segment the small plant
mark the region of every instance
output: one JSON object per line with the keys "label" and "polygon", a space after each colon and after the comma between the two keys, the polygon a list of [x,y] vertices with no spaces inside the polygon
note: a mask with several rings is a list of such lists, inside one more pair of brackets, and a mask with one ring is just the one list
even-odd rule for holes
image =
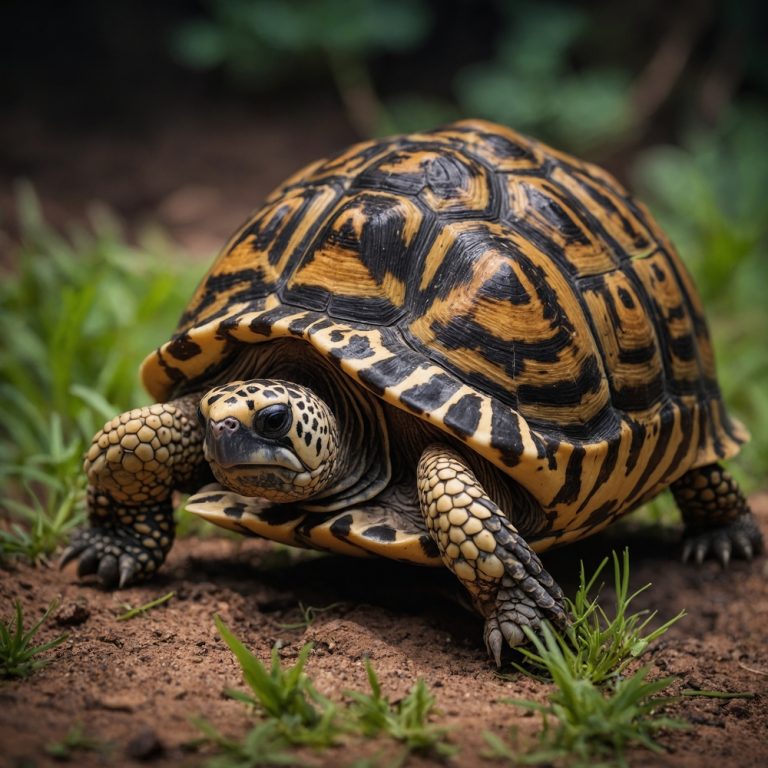
{"label": "small plant", "polygon": [[[517,758],[518,762],[533,763],[568,760],[570,765],[594,766],[596,760],[606,759],[626,767],[624,755],[627,748],[636,745],[658,752],[664,750],[654,739],[658,731],[670,728],[686,728],[686,724],[656,713],[675,697],[656,697],[675,680],[671,677],[648,682],[649,667],[642,667],[629,677],[613,679],[609,685],[601,688],[591,679],[575,675],[572,665],[563,653],[561,640],[546,623],[542,628],[543,639],[527,633],[556,687],[546,704],[522,700],[507,700],[507,702],[526,709],[541,712],[544,718],[543,728],[539,736],[539,749]],[[508,758],[513,754],[501,739],[485,734],[494,756]]]}
{"label": "small plant", "polygon": [[5,497],[2,502],[15,522],[8,521],[7,528],[0,530],[0,557],[23,557],[35,564],[46,561],[56,548],[73,529],[85,521],[84,495],[85,477],[80,472],[61,479],[48,475],[30,464],[25,466],[4,468],[9,473],[15,472],[19,477],[24,477],[18,492],[18,498]]}
{"label": "small plant", "polygon": [[269,669],[234,636],[219,617],[215,615],[215,623],[222,637],[240,663],[245,680],[255,695],[249,695],[239,691],[227,690],[229,695],[258,709],[266,718],[247,734],[243,741],[235,741],[224,736],[205,720],[194,721],[208,740],[221,748],[222,754],[209,763],[209,768],[236,768],[260,765],[298,764],[294,755],[286,751],[292,745],[303,745],[321,748],[333,745],[342,733],[361,734],[367,737],[386,735],[402,743],[405,747],[392,765],[401,765],[411,752],[430,753],[439,757],[451,757],[458,749],[445,740],[447,729],[427,722],[434,711],[435,700],[423,680],[418,679],[404,699],[394,704],[384,697],[377,677],[368,659],[366,668],[371,690],[370,694],[353,691],[344,692],[352,702],[347,706],[340,708],[316,690],[303,670],[311,649],[311,644],[306,644],[301,650],[294,666],[287,669],[282,668],[276,646],[272,651],[271,665]]}
{"label": "small plant", "polygon": [[87,736],[84,731],[83,723],[78,723],[71,727],[62,740],[47,743],[44,748],[46,753],[58,760],[67,761],[74,757],[74,753],[80,751],[86,751],[105,752],[110,745]]}
{"label": "small plant", "polygon": [[242,741],[233,740],[224,736],[209,723],[203,719],[195,719],[194,723],[203,733],[207,740],[219,747],[222,752],[205,762],[206,768],[255,768],[256,766],[289,765],[295,766],[300,764],[292,753],[287,751],[288,742],[284,732],[277,721],[271,720],[261,723],[250,730]]}
{"label": "small plant", "polygon": [[[656,616],[656,611],[629,613],[630,604],[637,596],[650,587],[650,583],[629,594],[629,553],[625,547],[622,560],[613,552],[615,602],[614,617],[610,618],[598,603],[598,596],[590,597],[596,582],[608,561],[604,559],[591,577],[587,580],[582,562],[580,569],[580,585],[573,600],[566,600],[572,622],[563,633],[552,633],[553,640],[558,644],[563,662],[567,664],[573,677],[600,684],[620,675],[630,663],[644,653],[651,642],[663,634],[677,621],[685,615],[684,610],[654,630],[644,633]],[[531,675],[531,668],[537,672],[545,673],[549,671],[549,662],[541,656],[536,645],[536,651],[521,647],[520,652],[527,660],[527,666],[515,665],[516,669]]]}
{"label": "small plant", "polygon": [[370,737],[384,733],[404,743],[407,751],[430,752],[442,757],[447,757],[455,754],[457,748],[445,740],[448,729],[428,722],[430,714],[434,711],[435,700],[421,677],[416,681],[405,698],[394,704],[383,696],[380,684],[370,661],[366,659],[366,669],[371,691],[370,695],[352,690],[344,692],[352,701],[349,710],[349,717],[355,729]]}
{"label": "small plant", "polygon": [[127,603],[124,607],[128,609],[122,614],[117,617],[117,621],[126,621],[145,613],[167,602],[175,596],[175,591],[172,591],[154,600],[140,606],[132,608]]}
{"label": "small plant", "polygon": [[20,678],[28,676],[48,663],[46,659],[35,658],[46,651],[58,646],[66,639],[67,635],[63,634],[51,641],[38,645],[32,645],[32,641],[42,625],[59,604],[56,600],[52,602],[41,617],[30,629],[25,631],[23,627],[23,611],[18,599],[15,603],[15,623],[0,621],[0,678]]}
{"label": "small plant", "polygon": [[514,753],[503,739],[487,731],[485,735],[492,757],[523,763],[555,762],[565,760],[574,765],[595,765],[595,760],[607,759],[611,764],[625,765],[624,754],[628,746],[639,745],[655,751],[663,750],[653,737],[661,729],[686,727],[685,723],[655,714],[674,698],[656,696],[675,680],[671,677],[648,682],[649,667],[642,667],[628,677],[622,676],[629,664],[643,654],[651,643],[683,616],[682,612],[656,629],[644,634],[657,612],[628,613],[630,604],[649,584],[629,594],[629,553],[625,548],[621,562],[613,552],[615,615],[611,619],[591,593],[609,558],[604,559],[588,580],[582,562],[580,570],[580,584],[574,599],[567,601],[571,623],[564,633],[558,633],[547,623],[542,624],[541,637],[524,628],[534,649],[520,649],[528,665],[515,665],[518,670],[537,679],[550,678],[556,687],[545,704],[531,701],[507,700],[511,704],[542,713],[544,719],[538,749],[521,756]]}
{"label": "small plant", "polygon": [[268,670],[263,663],[248,650],[226,626],[219,616],[215,616],[215,622],[220,634],[241,665],[245,681],[253,692],[254,696],[230,689],[226,691],[231,697],[252,705],[263,712],[268,719],[278,724],[282,734],[289,743],[319,746],[328,746],[334,743],[340,729],[335,705],[316,690],[303,670],[312,647],[309,643],[303,647],[294,666],[286,670],[282,667],[276,646],[272,651],[271,666]]}
{"label": "small plant", "polygon": [[290,630],[295,629],[307,629],[313,624],[319,614],[330,611],[342,605],[342,602],[338,602],[332,603],[326,606],[319,607],[311,606],[305,606],[299,601],[298,606],[301,616],[301,620],[297,622],[278,624],[281,628]]}

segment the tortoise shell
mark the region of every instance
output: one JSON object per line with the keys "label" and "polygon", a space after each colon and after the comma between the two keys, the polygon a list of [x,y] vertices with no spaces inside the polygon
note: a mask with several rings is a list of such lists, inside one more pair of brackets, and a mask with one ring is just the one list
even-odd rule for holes
{"label": "tortoise shell", "polygon": [[361,143],[329,159],[315,162],[284,182],[226,246],[192,298],[174,337],[143,362],[143,382],[157,400],[204,388],[246,346],[286,337],[303,339],[365,389],[464,443],[527,488],[549,516],[551,537],[537,543],[536,550],[592,532],[661,490],[690,469],[732,456],[747,437],[742,426],[726,414],[716,379],[712,348],[699,297],[682,262],[647,210],[606,172],[500,126],[480,121],[462,121],[435,131]]}

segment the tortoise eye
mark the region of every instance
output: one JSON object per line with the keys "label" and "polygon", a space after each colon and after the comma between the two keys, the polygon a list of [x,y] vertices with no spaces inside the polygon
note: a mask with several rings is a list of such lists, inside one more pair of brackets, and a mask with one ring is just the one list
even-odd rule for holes
{"label": "tortoise eye", "polygon": [[254,427],[256,431],[264,437],[273,438],[278,438],[284,436],[288,431],[292,422],[292,415],[291,408],[285,404],[274,404],[261,409],[256,415],[254,419]]}
{"label": "tortoise eye", "polygon": [[198,405],[196,412],[198,422],[201,427],[205,428],[206,424],[206,420],[200,405]]}

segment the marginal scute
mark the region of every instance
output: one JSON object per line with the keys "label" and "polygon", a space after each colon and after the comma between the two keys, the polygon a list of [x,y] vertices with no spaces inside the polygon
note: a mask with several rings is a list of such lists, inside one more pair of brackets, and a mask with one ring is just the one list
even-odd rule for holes
{"label": "marginal scute", "polygon": [[[538,551],[594,531],[690,470],[734,455],[747,436],[740,424],[728,416],[717,385],[712,348],[699,297],[683,264],[644,206],[632,198],[610,174],[506,128],[482,121],[462,121],[434,131],[365,142],[309,166],[287,180],[231,240],[192,298],[173,339],[143,362],[144,384],[158,401],[205,386],[246,347],[288,337],[305,342],[364,389],[459,441],[511,477],[541,505],[547,522],[531,545]],[[359,554],[366,535],[342,515],[317,535]],[[167,436],[158,426],[157,441],[140,450],[140,459],[163,461]],[[482,517],[488,511],[470,494],[460,500]],[[425,551],[415,534],[401,545],[404,552]],[[373,527],[368,539],[385,547],[386,529]],[[99,444],[106,451],[120,439],[111,431]],[[461,528],[463,536],[473,536],[471,519]]]}

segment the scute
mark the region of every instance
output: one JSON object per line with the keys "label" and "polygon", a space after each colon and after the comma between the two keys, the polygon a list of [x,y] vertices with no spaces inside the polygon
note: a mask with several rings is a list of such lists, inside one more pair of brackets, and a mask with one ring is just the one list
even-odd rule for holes
{"label": "scute", "polygon": [[725,411],[716,381],[711,345],[698,296],[682,263],[647,211],[605,172],[492,123],[464,121],[436,131],[361,144],[290,178],[228,244],[192,299],[175,338],[148,357],[143,366],[144,383],[157,400],[200,387],[242,346],[288,336],[303,339],[369,391],[460,439],[517,480],[550,512],[551,526],[537,548],[593,530],[647,498],[691,468],[734,455],[747,434]]}
{"label": "scute", "polygon": [[[312,255],[302,260],[294,272],[287,279],[282,290],[282,300],[286,303],[325,311],[332,317],[376,324],[393,324],[403,314],[410,250],[423,219],[421,210],[408,198],[385,193],[373,193],[366,191],[350,198],[338,208],[313,245]],[[333,270],[328,269],[329,262],[335,265]]]}

